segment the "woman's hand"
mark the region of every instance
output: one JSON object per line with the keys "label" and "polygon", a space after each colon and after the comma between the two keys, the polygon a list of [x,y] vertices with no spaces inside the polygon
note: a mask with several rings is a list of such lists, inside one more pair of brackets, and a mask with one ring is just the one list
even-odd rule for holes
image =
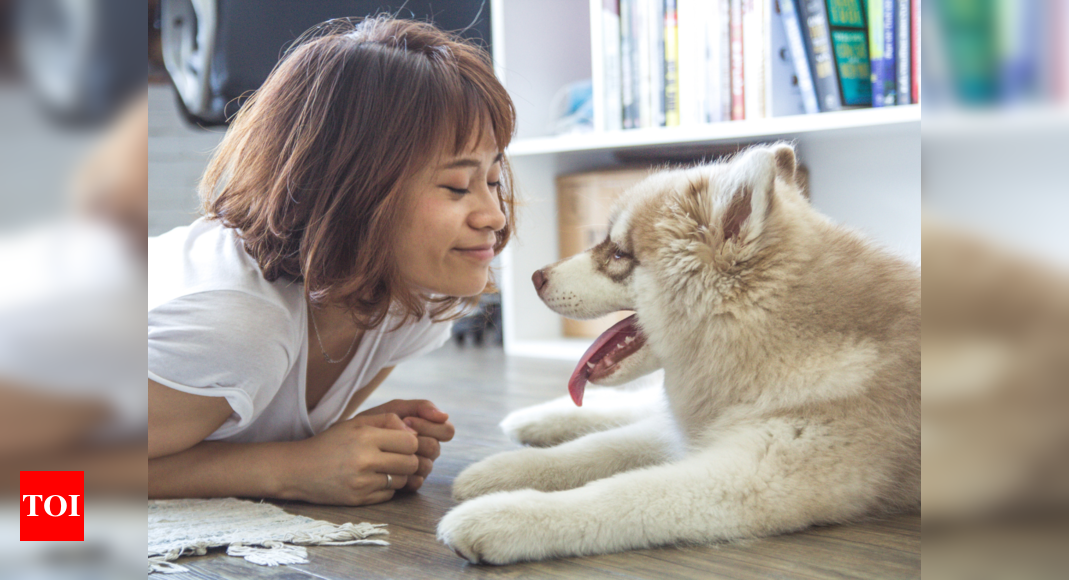
{"label": "woman's hand", "polygon": [[394,400],[382,405],[361,412],[355,418],[372,416],[389,413],[400,417],[405,425],[416,432],[418,436],[418,449],[416,453],[419,463],[419,469],[409,477],[403,489],[413,491],[419,489],[433,468],[433,463],[440,454],[440,443],[450,441],[456,432],[452,423],[448,421],[448,414],[441,411],[432,403],[426,400]]}
{"label": "woman's hand", "polygon": [[[406,487],[412,477],[422,470],[424,458],[416,454],[425,450],[416,430],[406,425],[398,415],[393,412],[359,416],[337,423],[318,435],[286,446],[285,460],[291,468],[282,467],[286,473],[279,495],[287,499],[297,499],[319,504],[360,505],[379,503],[391,499],[397,490]],[[387,487],[387,474],[391,475],[391,485]]]}

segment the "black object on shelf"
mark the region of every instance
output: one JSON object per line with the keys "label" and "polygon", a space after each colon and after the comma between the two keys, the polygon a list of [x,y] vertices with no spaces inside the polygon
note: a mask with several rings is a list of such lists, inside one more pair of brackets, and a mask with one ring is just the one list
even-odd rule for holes
{"label": "black object on shelf", "polygon": [[487,343],[498,345],[503,344],[501,301],[499,293],[483,295],[477,308],[473,313],[454,322],[452,329],[452,339],[462,347],[469,339],[474,346],[482,346]]}
{"label": "black object on shelf", "polygon": [[248,93],[259,88],[284,52],[298,36],[315,25],[334,18],[352,17],[356,18],[383,13],[393,14],[399,18],[429,21],[446,31],[460,31],[461,36],[475,41],[489,49],[491,40],[489,0],[414,0],[386,2],[379,0],[203,0],[195,3],[191,0],[161,0],[161,32],[164,62],[176,92],[180,110],[190,123],[205,126],[225,125],[240,107]]}

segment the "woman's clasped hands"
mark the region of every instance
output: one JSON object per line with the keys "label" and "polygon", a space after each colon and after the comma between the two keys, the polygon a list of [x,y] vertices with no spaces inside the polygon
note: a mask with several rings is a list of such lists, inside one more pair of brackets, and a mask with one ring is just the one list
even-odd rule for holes
{"label": "woman's clasped hands", "polygon": [[422,486],[441,450],[440,444],[453,438],[455,430],[447,415],[428,400],[394,400],[382,405],[366,410],[347,420],[338,422],[318,435],[295,443],[291,448],[289,479],[282,483],[281,496],[321,504],[352,505],[374,504],[389,500],[399,490],[415,491]]}

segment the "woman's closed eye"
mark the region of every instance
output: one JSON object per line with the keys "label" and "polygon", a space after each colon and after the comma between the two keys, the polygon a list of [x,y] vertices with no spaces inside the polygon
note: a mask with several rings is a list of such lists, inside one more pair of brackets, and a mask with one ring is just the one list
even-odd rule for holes
{"label": "woman's closed eye", "polygon": [[[466,188],[458,188],[446,185],[442,185],[441,187],[455,194],[462,195],[470,193],[470,189]],[[495,181],[493,182],[488,182],[487,185],[489,188],[494,189],[500,186],[500,181]]]}

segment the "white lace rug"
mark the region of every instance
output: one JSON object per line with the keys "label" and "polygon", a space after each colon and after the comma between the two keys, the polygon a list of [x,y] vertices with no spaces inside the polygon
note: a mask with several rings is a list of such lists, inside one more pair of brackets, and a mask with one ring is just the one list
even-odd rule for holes
{"label": "white lace rug", "polygon": [[388,534],[384,524],[354,523],[336,524],[287,513],[275,505],[228,498],[214,499],[148,500],[148,572],[176,573],[189,570],[173,561],[184,555],[204,555],[209,548],[226,546],[228,555],[239,557],[256,564],[269,566],[308,563],[306,545],[389,545],[385,540],[367,538]]}

